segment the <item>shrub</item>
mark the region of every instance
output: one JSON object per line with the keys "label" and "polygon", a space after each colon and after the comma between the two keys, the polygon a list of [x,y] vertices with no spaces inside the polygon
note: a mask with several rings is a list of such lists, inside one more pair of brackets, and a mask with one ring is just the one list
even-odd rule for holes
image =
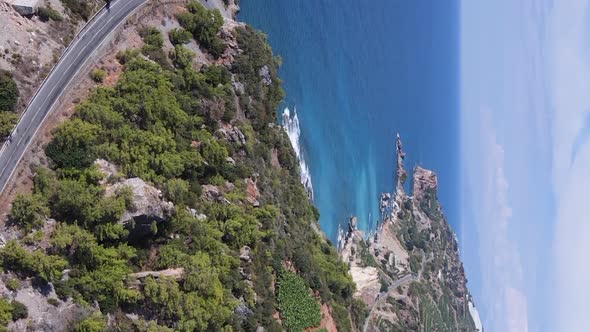
{"label": "shrub", "polygon": [[190,205],[190,197],[189,184],[187,181],[180,179],[170,179],[165,183],[164,188],[164,192],[167,198],[177,205],[180,204]]}
{"label": "shrub", "polygon": [[223,18],[218,10],[209,10],[196,1],[190,1],[188,6],[189,12],[181,14],[178,18],[180,23],[183,28],[191,32],[194,38],[202,47],[206,49],[216,58],[220,56],[225,49],[225,44],[217,35],[217,33],[223,24]]}
{"label": "shrub", "polygon": [[21,319],[27,318],[28,316],[28,310],[26,306],[22,303],[15,300],[14,299],[11,303],[12,307],[12,320],[15,321]]}
{"label": "shrub", "polygon": [[173,63],[176,68],[183,69],[191,66],[193,58],[195,54],[187,48],[181,45],[176,45],[175,49],[170,52],[170,56],[173,61]]}
{"label": "shrub", "polygon": [[77,323],[74,329],[75,332],[101,332],[106,331],[106,319],[99,313],[101,312],[96,311],[91,315],[81,321]]}
{"label": "shrub", "polygon": [[11,304],[8,299],[4,298],[0,298],[0,331],[4,331],[1,328],[2,326],[6,326],[12,318],[12,314],[13,308]]}
{"label": "shrub", "polygon": [[7,71],[0,70],[0,111],[5,112],[14,111],[18,100],[19,95],[19,91],[11,73]]}
{"label": "shrub", "polygon": [[90,6],[89,1],[85,0],[61,0],[65,7],[67,7],[73,14],[78,16],[84,19],[84,20],[88,20],[92,14],[92,9]]}
{"label": "shrub", "polygon": [[290,331],[302,331],[307,328],[319,325],[321,318],[320,306],[316,299],[311,294],[310,290],[301,277],[291,272],[283,272],[280,277],[278,295],[279,309],[284,320],[285,327]]}
{"label": "shrub", "polygon": [[149,50],[159,49],[162,48],[164,42],[163,37],[161,31],[154,27],[150,27],[140,30],[140,34],[145,44],[144,49]]}
{"label": "shrub", "polygon": [[[16,124],[18,120],[18,115],[14,113],[10,112],[6,112],[0,111],[0,140],[3,140],[7,138]],[[0,91],[0,95],[2,93],[1,89]]]}
{"label": "shrub", "polygon": [[98,68],[94,68],[91,73],[91,78],[97,83],[102,83],[107,74],[106,71],[103,70]]}
{"label": "shrub", "polygon": [[59,306],[60,302],[57,298],[48,298],[47,300],[48,304],[49,304],[55,307]]}
{"label": "shrub", "polygon": [[28,195],[18,194],[13,203],[10,215],[13,222],[27,233],[33,229],[41,227],[43,225],[45,218],[50,212],[43,197],[39,195],[34,195],[26,194]]}
{"label": "shrub", "polygon": [[21,286],[20,280],[16,278],[11,278],[7,280],[6,285],[6,286],[9,290],[14,291],[18,290]]}
{"label": "shrub", "polygon": [[124,65],[131,60],[136,58],[140,55],[141,51],[138,49],[127,49],[123,51],[119,51],[116,56],[117,60],[123,65]]}
{"label": "shrub", "polygon": [[38,8],[37,15],[39,16],[40,20],[46,22],[50,20],[56,21],[60,21],[64,20],[60,13],[56,10],[48,6],[47,7],[43,6],[42,6]]}
{"label": "shrub", "polygon": [[174,45],[182,44],[186,44],[189,43],[192,38],[192,34],[188,31],[182,28],[174,28],[176,29],[172,29],[169,33],[169,38],[170,42]]}

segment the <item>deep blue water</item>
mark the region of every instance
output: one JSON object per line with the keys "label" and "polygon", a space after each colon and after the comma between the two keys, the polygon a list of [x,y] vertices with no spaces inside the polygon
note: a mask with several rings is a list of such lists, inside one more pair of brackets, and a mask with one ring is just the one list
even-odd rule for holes
{"label": "deep blue water", "polygon": [[301,124],[302,144],[314,186],[315,200],[321,214],[320,225],[333,241],[337,237],[337,224],[346,224],[350,215],[358,215],[361,230],[374,227],[378,214],[378,196],[381,191],[393,191],[394,172],[395,134],[400,132],[407,153],[406,167],[411,168],[417,164],[437,171],[439,178],[439,195],[450,223],[458,230],[458,219],[459,103],[459,5],[458,0],[434,1],[377,0],[367,1],[336,0],[308,1],[278,0],[242,0],[240,19],[267,33],[274,52],[282,57],[283,63],[280,73],[287,95],[284,106],[297,110]]}

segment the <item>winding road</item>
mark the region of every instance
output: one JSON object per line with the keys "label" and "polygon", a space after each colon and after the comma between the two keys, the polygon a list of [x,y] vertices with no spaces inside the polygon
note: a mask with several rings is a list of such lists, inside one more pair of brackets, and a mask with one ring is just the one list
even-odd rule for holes
{"label": "winding road", "polygon": [[386,292],[380,293],[377,299],[371,308],[365,320],[365,323],[363,328],[363,332],[366,332],[372,317],[374,309],[380,306],[383,301],[387,299],[391,291],[392,291],[398,287],[411,282],[420,280],[419,278],[413,274],[408,274],[394,281],[388,288]]}
{"label": "winding road", "polygon": [[13,130],[10,137],[5,143],[0,151],[0,193],[3,192],[32,139],[42,125],[45,119],[72,80],[85,65],[95,51],[103,45],[109,35],[120,25],[137,9],[150,0],[117,0],[111,2],[109,8],[103,7],[91,20],[75,38],[63,54],[57,64],[38,90],[20,119],[17,125]]}

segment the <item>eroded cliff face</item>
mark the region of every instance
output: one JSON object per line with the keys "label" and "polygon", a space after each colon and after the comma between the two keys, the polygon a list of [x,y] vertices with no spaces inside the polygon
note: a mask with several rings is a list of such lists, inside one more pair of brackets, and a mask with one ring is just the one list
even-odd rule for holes
{"label": "eroded cliff face", "polygon": [[345,262],[349,263],[352,276],[357,285],[355,296],[366,303],[369,313],[363,331],[477,331],[468,309],[470,295],[466,286],[467,280],[459,255],[456,238],[443,213],[437,198],[437,177],[434,172],[418,166],[414,168],[411,181],[411,195],[405,192],[404,183],[408,175],[403,165],[404,155],[399,134],[396,141],[397,155],[397,177],[395,185],[396,191],[393,195],[388,193],[382,194],[380,203],[382,222],[374,235],[366,239],[363,233],[356,228],[356,219],[352,218],[348,229],[340,243],[340,253]]}

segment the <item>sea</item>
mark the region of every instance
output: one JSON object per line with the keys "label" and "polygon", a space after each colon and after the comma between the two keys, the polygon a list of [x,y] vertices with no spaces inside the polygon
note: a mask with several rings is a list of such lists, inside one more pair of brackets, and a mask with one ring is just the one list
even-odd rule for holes
{"label": "sea", "polygon": [[320,224],[322,229],[335,244],[339,227],[346,226],[351,216],[357,216],[359,229],[371,232],[377,226],[379,215],[378,205],[380,192],[394,192],[395,134],[401,134],[406,154],[406,169],[419,165],[437,171],[439,179],[439,197],[448,220],[455,230],[460,230],[458,209],[459,147],[459,0],[378,0],[364,1],[342,0],[241,0],[239,19],[266,33],[275,54],[283,59],[280,74],[287,94],[284,103],[277,112],[277,121],[282,122],[286,111],[290,117],[289,134],[300,157],[303,181],[311,181],[314,201],[320,212]]}

